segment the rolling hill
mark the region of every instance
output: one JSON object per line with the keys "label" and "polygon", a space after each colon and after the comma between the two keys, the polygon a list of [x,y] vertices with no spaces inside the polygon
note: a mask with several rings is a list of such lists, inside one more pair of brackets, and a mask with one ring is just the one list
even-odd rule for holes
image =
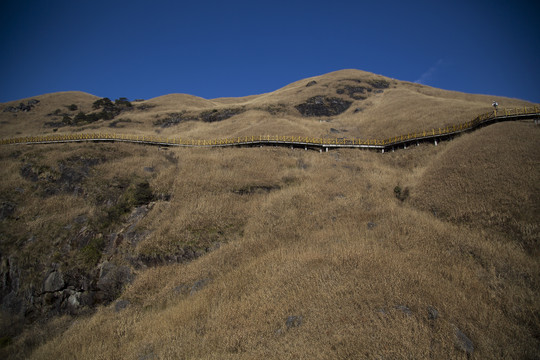
{"label": "rolling hill", "polygon": [[[1,283],[0,354],[5,358],[59,359],[296,358],[535,358],[540,351],[540,290],[539,233],[540,175],[539,128],[530,120],[494,124],[435,145],[426,143],[385,154],[357,149],[338,149],[325,153],[277,147],[237,148],[163,148],[123,143],[76,143],[45,145],[1,145],[0,151],[3,167],[0,188],[0,266]],[[1,138],[36,135],[99,132],[177,136],[190,139],[208,139],[253,135],[281,135],[359,138],[380,138],[459,123],[491,110],[493,99],[505,108],[535,105],[521,100],[446,91],[355,70],[344,70],[295,82],[273,92],[241,98],[204,99],[184,94],[171,94],[152,99],[107,101],[81,92],[47,94],[0,105]]]}

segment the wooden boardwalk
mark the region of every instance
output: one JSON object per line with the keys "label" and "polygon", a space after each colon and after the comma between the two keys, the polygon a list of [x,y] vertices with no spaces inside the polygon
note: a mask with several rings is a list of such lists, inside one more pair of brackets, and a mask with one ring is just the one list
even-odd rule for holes
{"label": "wooden boardwalk", "polygon": [[277,136],[265,135],[205,140],[200,140],[176,138],[167,138],[155,136],[101,133],[56,134],[39,136],[9,138],[0,140],[0,145],[19,144],[46,144],[76,142],[126,142],[162,146],[189,147],[220,147],[243,146],[247,147],[266,146],[283,146],[296,148],[313,149],[321,151],[338,148],[354,148],[378,150],[384,152],[419,144],[421,142],[432,142],[436,145],[440,141],[449,139],[459,134],[475,130],[482,127],[502,121],[534,120],[537,124],[540,120],[540,108],[536,106],[531,108],[504,109],[480,115],[471,121],[441,128],[414,132],[385,139],[371,139],[367,140],[338,138],[334,139],[329,139],[295,136]]}

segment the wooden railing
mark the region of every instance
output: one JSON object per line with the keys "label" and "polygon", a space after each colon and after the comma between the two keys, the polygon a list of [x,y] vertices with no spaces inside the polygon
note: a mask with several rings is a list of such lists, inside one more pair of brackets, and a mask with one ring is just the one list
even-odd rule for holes
{"label": "wooden railing", "polygon": [[540,108],[536,106],[523,108],[503,109],[480,115],[471,121],[436,129],[417,131],[385,139],[353,139],[337,138],[333,139],[297,136],[264,135],[214,139],[185,139],[178,137],[162,137],[151,135],[137,135],[102,133],[55,134],[1,139],[0,145],[15,144],[42,144],[89,141],[114,141],[167,146],[200,147],[244,146],[270,145],[281,145],[324,149],[342,147],[379,149],[384,150],[415,142],[444,138],[496,122],[525,119],[540,119]]}

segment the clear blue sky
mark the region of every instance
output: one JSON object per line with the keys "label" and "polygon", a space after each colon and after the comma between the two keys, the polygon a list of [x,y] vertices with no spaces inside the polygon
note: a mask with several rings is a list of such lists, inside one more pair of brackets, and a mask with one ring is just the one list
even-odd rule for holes
{"label": "clear blue sky", "polygon": [[177,1],[155,0],[150,1],[4,0],[0,3],[0,103],[56,91],[81,90],[98,96],[113,98],[146,99],[170,93],[186,93],[208,98],[249,95],[272,91],[296,80],[346,68],[355,68],[399,79],[457,91],[505,96],[540,102],[540,6],[538,1],[459,0],[455,1],[361,1],[294,1],[234,1]]}

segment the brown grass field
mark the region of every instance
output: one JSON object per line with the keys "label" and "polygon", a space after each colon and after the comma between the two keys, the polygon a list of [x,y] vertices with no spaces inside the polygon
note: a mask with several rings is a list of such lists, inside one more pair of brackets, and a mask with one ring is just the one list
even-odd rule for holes
{"label": "brown grass field", "polygon": [[[165,150],[143,145],[92,143],[0,146],[2,169],[0,201],[17,205],[12,214],[0,220],[0,252],[3,265],[10,257],[20,269],[21,288],[39,287],[52,266],[63,271],[92,270],[106,262],[129,267],[134,275],[115,300],[92,308],[83,308],[75,314],[53,314],[28,322],[4,310],[0,318],[0,357],[12,359],[512,359],[536,359],[540,353],[540,271],[539,253],[540,179],[539,127],[529,120],[494,124],[438,145],[426,144],[386,154],[347,148],[324,153],[284,148],[172,148]],[[492,99],[507,107],[532,105],[521,100],[456,93],[390,79],[356,70],[346,70],[296,82],[274,92],[242,98],[202,99],[187,95],[168,95],[134,104],[156,106],[120,114],[125,126],[111,129],[105,120],[76,127],[58,127],[56,132],[102,131],[155,134],[200,139],[262,134],[379,138],[467,121],[490,110]],[[1,112],[3,108],[18,104],[0,104],[1,137],[53,133],[48,113],[72,103],[89,112],[96,97],[82,93],[59,93],[35,97],[41,101],[30,113]],[[346,112],[334,116],[302,117],[294,106],[317,94],[353,100]],[[156,120],[184,110],[186,114],[244,106],[245,111],[220,122],[185,121],[165,128],[153,124]],[[107,220],[132,186],[146,180],[154,196],[151,202]],[[390,85],[381,92],[371,91],[360,101],[335,90],[382,78]],[[105,243],[94,264],[75,242],[83,233]],[[75,189],[63,184],[62,168],[93,162]],[[170,259],[188,251],[195,253],[187,262]],[[22,170],[26,163],[37,175],[33,180]],[[112,241],[111,233],[125,234],[123,242]],[[137,259],[151,259],[142,265]]]}

